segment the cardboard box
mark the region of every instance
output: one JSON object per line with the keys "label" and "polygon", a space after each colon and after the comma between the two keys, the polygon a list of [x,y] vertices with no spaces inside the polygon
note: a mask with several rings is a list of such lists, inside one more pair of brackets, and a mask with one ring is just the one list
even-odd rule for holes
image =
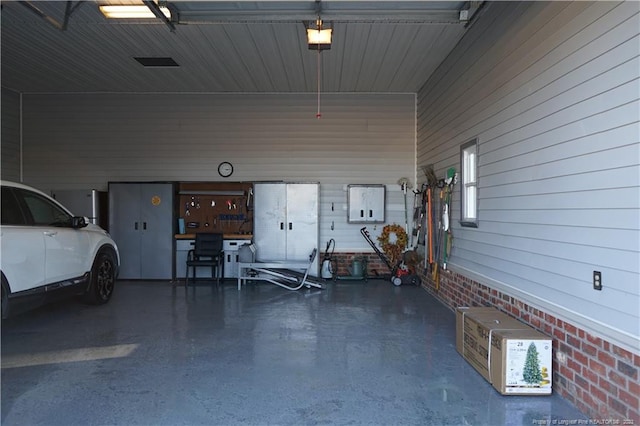
{"label": "cardboard box", "polygon": [[490,383],[503,395],[551,395],[552,383],[552,346],[550,338],[524,324],[493,308],[479,307],[481,308],[458,308],[456,312],[456,344],[458,352]]}

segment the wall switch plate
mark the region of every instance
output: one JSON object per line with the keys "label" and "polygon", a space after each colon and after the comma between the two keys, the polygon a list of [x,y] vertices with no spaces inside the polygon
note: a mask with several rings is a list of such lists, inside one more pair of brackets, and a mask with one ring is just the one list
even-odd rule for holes
{"label": "wall switch plate", "polygon": [[602,281],[601,272],[599,271],[593,271],[593,286],[594,290],[602,290]]}

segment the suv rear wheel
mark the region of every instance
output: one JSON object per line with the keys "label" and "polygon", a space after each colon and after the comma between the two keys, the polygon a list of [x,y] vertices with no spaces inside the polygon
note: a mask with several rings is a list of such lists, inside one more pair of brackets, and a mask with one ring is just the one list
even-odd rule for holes
{"label": "suv rear wheel", "polygon": [[114,289],[116,277],[116,265],[113,254],[107,251],[103,251],[98,253],[92,267],[91,274],[91,281],[89,287],[85,296],[85,300],[89,303],[97,305],[107,303],[110,299]]}

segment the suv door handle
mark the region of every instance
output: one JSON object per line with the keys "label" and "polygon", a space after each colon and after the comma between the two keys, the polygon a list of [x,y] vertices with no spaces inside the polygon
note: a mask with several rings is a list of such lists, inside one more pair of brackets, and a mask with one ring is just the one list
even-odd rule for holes
{"label": "suv door handle", "polygon": [[44,235],[52,237],[53,236],[57,235],[58,232],[56,231],[44,231]]}

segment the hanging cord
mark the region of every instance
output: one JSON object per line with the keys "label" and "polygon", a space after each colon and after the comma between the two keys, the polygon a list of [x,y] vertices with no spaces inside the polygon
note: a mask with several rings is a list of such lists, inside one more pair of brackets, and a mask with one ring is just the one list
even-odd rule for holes
{"label": "hanging cord", "polygon": [[320,105],[321,81],[321,55],[320,57],[321,52],[320,48],[318,45],[317,56],[317,111],[316,118],[319,119],[321,118]]}

